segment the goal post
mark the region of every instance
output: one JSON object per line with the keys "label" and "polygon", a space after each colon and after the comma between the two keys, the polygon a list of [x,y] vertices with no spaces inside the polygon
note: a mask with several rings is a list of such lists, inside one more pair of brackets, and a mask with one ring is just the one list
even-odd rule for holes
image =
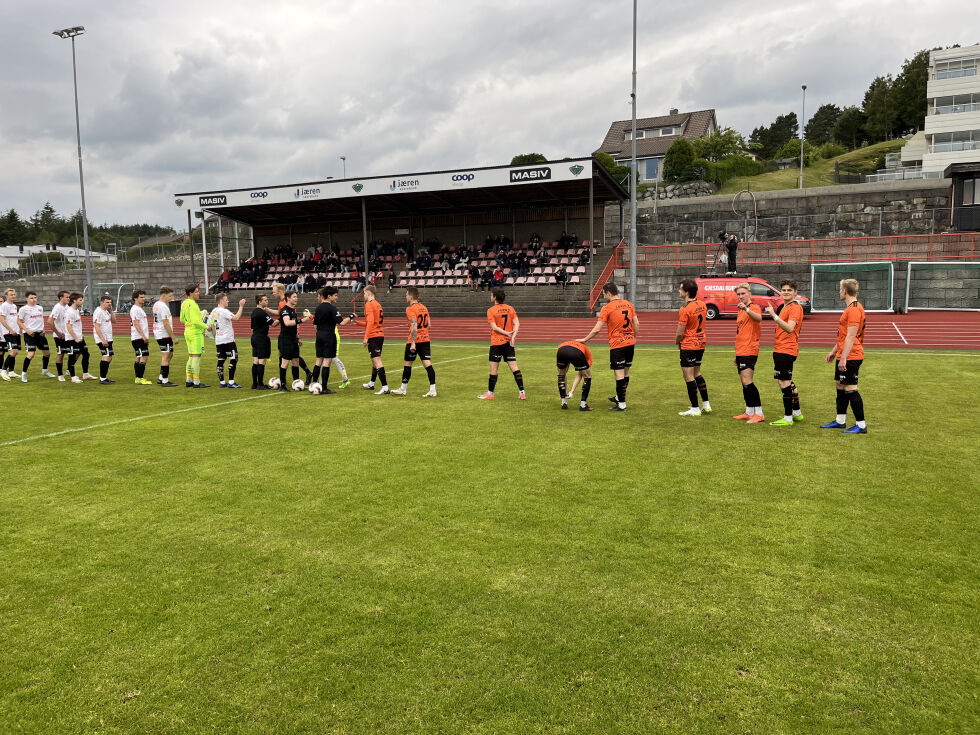
{"label": "goal post", "polygon": [[813,312],[840,312],[845,307],[839,297],[839,282],[844,279],[856,279],[860,285],[860,301],[867,312],[889,312],[894,310],[894,264],[888,260],[875,262],[855,262],[815,263],[811,264],[811,306]]}
{"label": "goal post", "polygon": [[905,288],[904,307],[906,312],[914,310],[967,311],[980,311],[980,261],[964,261],[909,261],[907,265]]}

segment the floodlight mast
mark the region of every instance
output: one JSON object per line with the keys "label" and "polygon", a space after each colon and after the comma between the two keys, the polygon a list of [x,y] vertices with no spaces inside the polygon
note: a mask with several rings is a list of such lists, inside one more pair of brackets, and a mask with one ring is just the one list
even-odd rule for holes
{"label": "floodlight mast", "polygon": [[633,53],[631,102],[632,112],[631,145],[630,198],[630,218],[629,269],[629,298],[632,303],[636,304],[637,274],[637,210],[636,186],[638,178],[637,169],[636,146],[636,122],[637,34],[637,0],[633,1]]}
{"label": "floodlight mast", "polygon": [[81,206],[83,237],[86,259],[85,257],[87,293],[86,307],[91,313],[93,306],[93,295],[91,264],[91,255],[87,225],[87,214],[85,198],[82,153],[80,137],[80,130],[76,57],[75,50],[75,37],[85,33],[85,29],[82,25],[55,31],[52,34],[64,39],[70,39],[72,46],[72,57],[77,148],[81,197]]}

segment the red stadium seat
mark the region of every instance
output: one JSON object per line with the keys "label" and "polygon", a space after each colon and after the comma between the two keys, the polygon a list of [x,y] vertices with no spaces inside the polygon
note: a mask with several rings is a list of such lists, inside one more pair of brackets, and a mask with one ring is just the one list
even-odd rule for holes
{"label": "red stadium seat", "polygon": [[569,284],[576,284],[574,285],[580,284],[581,280],[579,276],[576,275],[571,277],[569,280]]}

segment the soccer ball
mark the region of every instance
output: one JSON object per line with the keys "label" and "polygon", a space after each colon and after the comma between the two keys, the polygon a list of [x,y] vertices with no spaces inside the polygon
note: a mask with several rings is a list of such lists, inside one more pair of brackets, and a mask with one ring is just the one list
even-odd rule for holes
{"label": "soccer ball", "polygon": [[302,379],[295,379],[292,384],[292,390],[297,391],[303,391],[305,388],[305,384]]}
{"label": "soccer ball", "polygon": [[309,392],[314,395],[319,395],[322,391],[322,385],[318,382],[312,382],[309,387]]}
{"label": "soccer ball", "polygon": [[279,377],[274,377],[269,380],[268,385],[270,389],[277,390],[281,387],[281,383]]}

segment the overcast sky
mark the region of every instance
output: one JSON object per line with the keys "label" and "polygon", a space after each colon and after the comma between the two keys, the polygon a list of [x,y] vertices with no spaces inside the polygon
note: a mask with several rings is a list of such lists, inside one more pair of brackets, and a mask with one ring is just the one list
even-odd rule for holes
{"label": "overcast sky", "polygon": [[[504,164],[516,153],[538,151],[551,158],[586,155],[599,146],[611,120],[629,118],[631,0],[324,0],[291,2],[99,0],[0,0],[0,208],[31,214],[48,200],[63,214],[79,208],[69,41],[50,35],[54,29],[84,24],[88,32],[77,40],[81,125],[89,219],[94,222],[148,222],[184,227],[187,219],[172,203],[172,193],[293,183],[342,176],[341,155],[346,155],[348,177]],[[720,124],[747,133],[781,113],[800,110],[801,84],[807,83],[807,111],[824,103],[857,104],[874,75],[898,71],[903,60],[922,48],[980,42],[977,0],[943,0],[942,4],[893,0],[719,0],[707,3],[639,1],[638,116],[715,107]]]}

